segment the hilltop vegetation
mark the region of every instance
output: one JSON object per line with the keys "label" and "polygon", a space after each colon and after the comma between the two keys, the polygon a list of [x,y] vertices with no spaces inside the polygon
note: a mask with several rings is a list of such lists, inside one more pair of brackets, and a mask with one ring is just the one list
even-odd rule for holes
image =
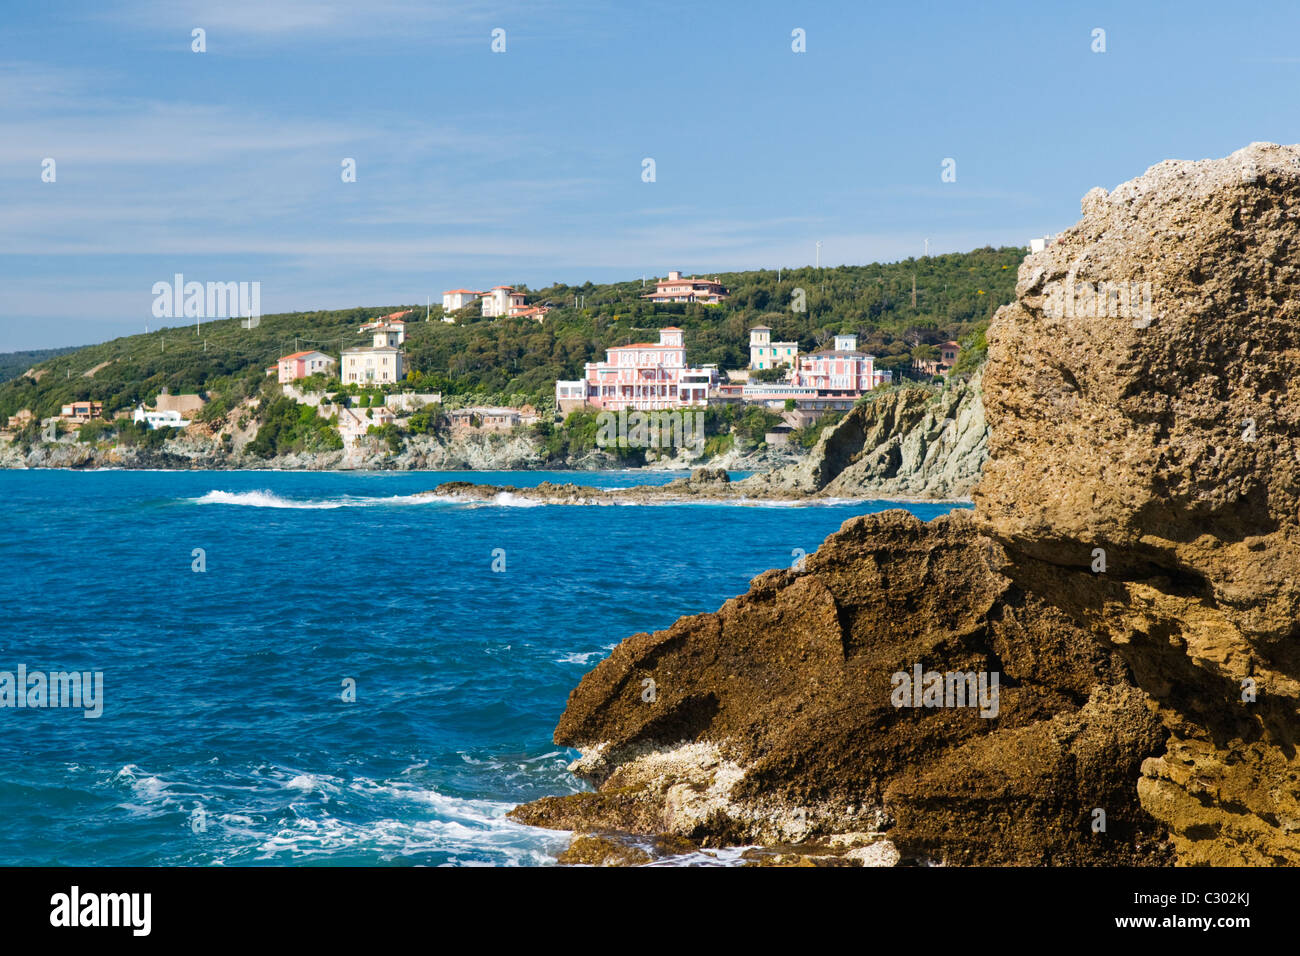
{"label": "hilltop vegetation", "polygon": [[10,380],[22,374],[29,369],[50,358],[79,350],[80,346],[47,349],[15,351],[6,353],[0,353],[0,383]]}
{"label": "hilltop vegetation", "polygon": [[[263,316],[258,328],[244,329],[238,319],[203,321],[201,329],[179,327],[120,338],[44,359],[33,372],[0,385],[0,417],[28,407],[39,417],[57,414],[62,403],[87,399],[103,401],[109,415],[151,400],[165,386],[173,393],[202,392],[228,409],[260,390],[268,365],[295,349],[317,348],[337,357],[340,347],[366,343],[357,327],[378,316],[410,307],[406,386],[456,399],[551,405],[556,378],[580,378],[584,362],[602,359],[608,346],[654,339],[660,326],[683,327],[689,362],[741,369],[748,365],[748,328],[758,323],[772,327],[774,339],[797,341],[803,351],[818,347],[836,332],[857,332],[861,348],[876,355],[880,366],[906,377],[913,355],[950,338],[972,347],[961,363],[969,371],[982,361],[983,330],[995,309],[1011,300],[1023,248],[985,248],[970,252],[862,266],[716,274],[731,296],[718,307],[693,304],[653,305],[642,300],[641,281],[527,289],[529,303],[553,306],[545,321],[481,318],[477,305],[459,311],[456,325],[423,321],[424,306],[389,306]],[[792,310],[798,288],[804,290],[805,312]]]}

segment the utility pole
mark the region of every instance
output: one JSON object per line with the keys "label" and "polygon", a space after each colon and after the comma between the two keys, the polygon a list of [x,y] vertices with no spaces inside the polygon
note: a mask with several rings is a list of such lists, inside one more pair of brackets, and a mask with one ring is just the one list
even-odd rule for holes
{"label": "utility pole", "polygon": [[914,271],[912,278],[911,305],[914,311],[916,307],[916,296],[917,292],[916,287],[916,276]]}

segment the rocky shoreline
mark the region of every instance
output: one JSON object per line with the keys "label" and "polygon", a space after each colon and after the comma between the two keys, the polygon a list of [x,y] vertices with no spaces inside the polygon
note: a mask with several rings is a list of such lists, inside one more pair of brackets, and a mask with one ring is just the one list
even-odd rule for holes
{"label": "rocky shoreline", "polygon": [[[812,450],[779,447],[727,452],[700,466],[686,454],[645,464],[640,471],[680,471],[684,474],[663,486],[610,489],[545,482],[535,488],[447,483],[429,493],[487,502],[501,494],[553,504],[605,504],[715,500],[764,501],[889,499],[899,501],[968,501],[988,451],[988,430],[981,397],[981,374],[938,389],[915,387],[883,390],[852,409],[839,423],[825,430]],[[256,430],[250,429],[228,448],[214,437],[189,433],[166,441],[159,449],[81,444],[70,439],[23,448],[0,443],[0,468],[211,470],[574,471],[623,470],[620,460],[600,449],[558,463],[545,461],[537,441],[527,434],[481,434],[447,441],[434,436],[407,436],[400,452],[394,453],[379,439],[364,438],[353,449],[259,458],[242,452]],[[727,481],[728,471],[757,472],[739,482]]]}
{"label": "rocky shoreline", "polygon": [[[26,449],[8,442],[0,442],[0,469],[125,469],[184,470],[385,471],[596,471],[625,469],[618,459],[599,450],[558,462],[546,461],[534,440],[525,436],[480,436],[446,443],[426,436],[411,436],[400,453],[392,453],[379,440],[365,439],[353,451],[312,452],[264,458],[225,449],[217,442],[200,436],[186,435],[169,439],[158,449],[107,444],[90,445],[68,440],[37,443]],[[781,467],[799,459],[797,454],[763,450],[719,456],[715,467],[744,471]],[[641,466],[646,471],[689,470],[689,463],[658,462]]]}
{"label": "rocky shoreline", "polygon": [[[1300,271],[1291,254],[1300,239],[1300,147],[1254,144],[1222,160],[1161,163],[1110,193],[1097,188],[1083,198],[1081,221],[1020,266],[1016,302],[999,310],[991,326],[984,386],[989,456],[973,495],[975,509],[929,522],[895,511],[851,519],[797,569],[768,571],[716,612],[683,618],[666,630],[625,639],[572,691],[554,742],[580,751],[572,770],[595,789],[526,803],[511,812],[517,821],[576,833],[566,862],[636,863],[655,845],[678,857],[689,848],[768,847],[756,864],[1297,865],[1300,856],[1300,395]],[[869,456],[822,451],[828,471],[873,470]],[[965,674],[999,689],[976,709],[961,690]],[[810,457],[812,494],[834,488]]]}
{"label": "rocky shoreline", "polygon": [[595,505],[703,502],[711,501],[741,503],[866,500],[968,502],[987,454],[988,431],[981,395],[981,375],[934,392],[920,388],[891,390],[853,408],[845,418],[824,432],[808,456],[733,483],[723,467],[704,467],[660,486],[606,488],[545,482],[533,487],[485,485],[462,482],[443,483],[427,494],[473,501],[492,501],[502,495],[546,504]]}

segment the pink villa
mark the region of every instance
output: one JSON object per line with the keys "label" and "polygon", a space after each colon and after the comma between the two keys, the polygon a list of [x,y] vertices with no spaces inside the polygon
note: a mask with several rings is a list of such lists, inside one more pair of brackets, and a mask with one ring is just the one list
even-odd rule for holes
{"label": "pink villa", "polygon": [[892,381],[892,372],[875,370],[873,356],[857,350],[855,335],[835,335],[834,348],[797,356],[797,366],[792,375],[792,385],[814,389],[819,393],[858,395]]}
{"label": "pink villa", "polygon": [[703,279],[682,278],[680,271],[670,271],[666,280],[656,281],[656,291],[641,296],[655,303],[688,302],[696,302],[708,304],[717,304],[728,297],[726,290],[719,282]]}
{"label": "pink villa", "polygon": [[285,383],[304,378],[315,373],[329,373],[331,366],[336,365],[336,360],[320,351],[301,351],[279,358],[277,365],[267,369],[269,375],[273,370],[278,372],[278,382]]}
{"label": "pink villa", "polygon": [[682,329],[669,326],[660,330],[658,343],[639,343],[608,348],[606,362],[586,363],[584,380],[558,381],[556,385],[557,408],[564,412],[587,406],[613,411],[625,409],[646,410],[671,409],[707,405],[710,388],[717,386],[718,372],[717,367],[689,368],[686,363]]}

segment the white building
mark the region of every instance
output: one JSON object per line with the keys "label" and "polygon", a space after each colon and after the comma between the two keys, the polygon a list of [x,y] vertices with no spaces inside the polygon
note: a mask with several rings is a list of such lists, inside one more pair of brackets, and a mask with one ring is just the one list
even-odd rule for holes
{"label": "white building", "polygon": [[480,291],[464,289],[456,289],[443,292],[443,311],[447,313],[463,308],[471,304],[485,293]]}
{"label": "white building", "polygon": [[373,345],[369,347],[354,347],[342,351],[341,382],[345,384],[392,384],[404,378],[404,353],[398,346],[400,342],[399,333],[389,329],[377,329],[373,335]]}
{"label": "white building", "polygon": [[1029,249],[1030,253],[1038,253],[1044,251],[1046,247],[1052,239],[1052,235],[1047,235],[1037,238],[1032,238],[1029,242]]}
{"label": "white building", "polygon": [[522,310],[526,308],[525,301],[526,295],[506,286],[498,286],[483,294],[481,315],[485,317],[494,317],[507,316],[513,314],[512,310]]}
{"label": "white building", "polygon": [[771,328],[760,326],[750,329],[750,359],[749,368],[753,370],[774,368],[781,365],[794,366],[797,361],[799,351],[797,342],[770,342]]}
{"label": "white building", "polygon": [[146,410],[142,404],[136,408],[132,420],[137,423],[146,422],[150,429],[156,430],[160,428],[169,427],[183,428],[191,424],[190,420],[182,418],[180,412],[175,410],[153,411]]}

